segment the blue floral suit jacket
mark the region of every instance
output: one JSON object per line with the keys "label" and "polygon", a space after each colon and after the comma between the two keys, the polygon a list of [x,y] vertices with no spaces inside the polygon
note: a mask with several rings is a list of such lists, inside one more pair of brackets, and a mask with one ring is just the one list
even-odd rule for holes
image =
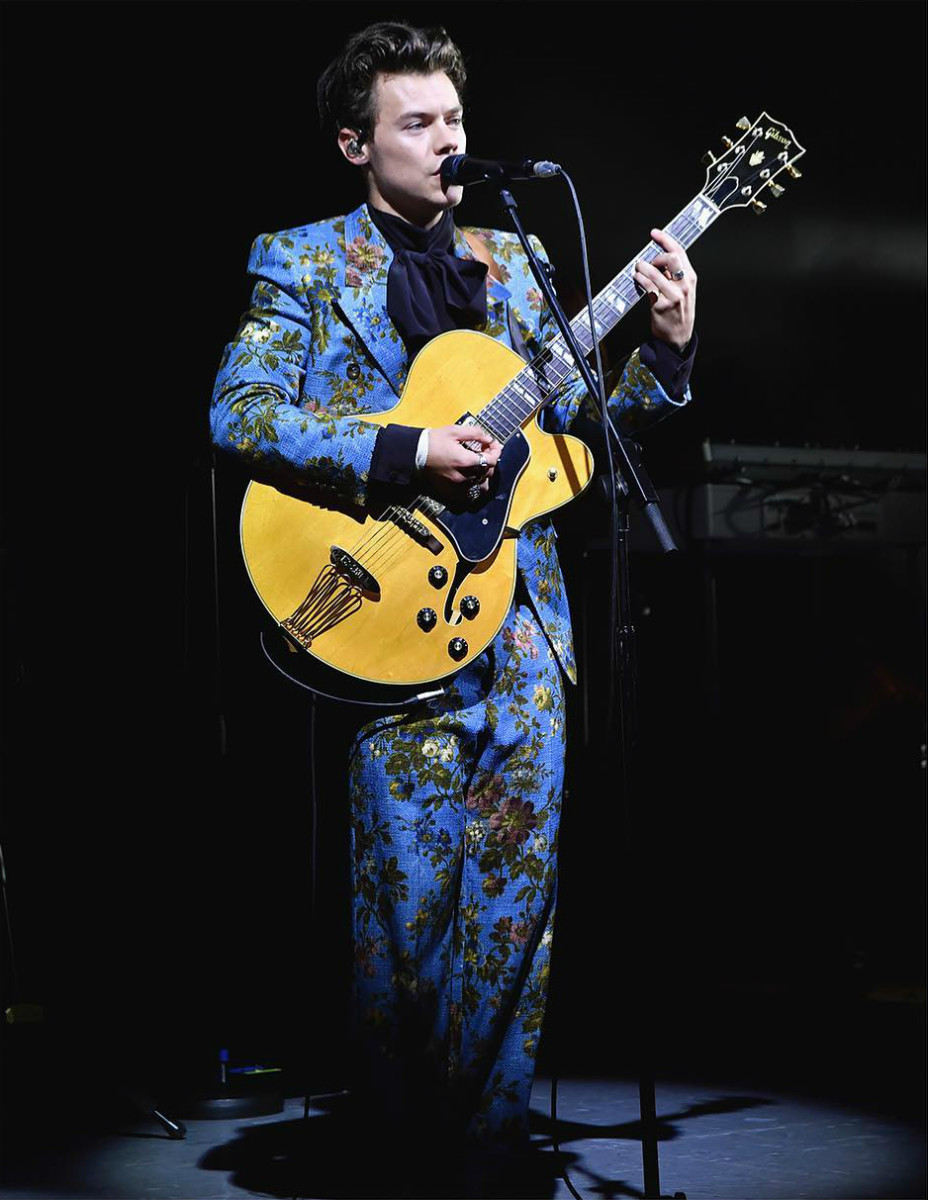
{"label": "blue floral suit jacket", "polygon": [[[386,288],[393,252],[371,220],[365,205],[346,215],[255,239],[247,268],[257,278],[249,308],[233,341],[224,350],[214,390],[211,419],[214,446],[238,454],[251,474],[268,482],[316,484],[335,489],[345,500],[364,505],[379,425],[364,421],[364,413],[387,411],[398,404],[410,365],[405,347],[386,310]],[[488,276],[487,334],[513,348],[509,320],[510,309],[527,349],[534,355],[558,329],[534,282],[523,248],[514,234],[485,229],[468,229],[483,241],[499,267],[502,282]],[[567,597],[555,550],[556,533],[549,517],[542,517],[523,528],[518,547],[518,565],[537,615],[568,678],[577,682]],[[612,415],[626,433],[638,431],[691,399],[688,386],[680,400],[672,400],[636,351],[628,362],[609,402]],[[579,377],[542,411],[544,429],[564,433],[588,399]],[[461,231],[455,230],[455,254],[475,257]],[[546,259],[542,245],[533,238],[534,248]]]}

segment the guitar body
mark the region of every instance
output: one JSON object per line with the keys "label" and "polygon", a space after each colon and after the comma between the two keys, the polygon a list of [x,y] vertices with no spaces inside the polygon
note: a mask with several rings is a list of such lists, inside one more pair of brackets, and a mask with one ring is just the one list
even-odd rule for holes
{"label": "guitar body", "polygon": [[[410,490],[378,502],[374,486],[366,509],[351,508],[326,499],[315,499],[297,485],[289,492],[255,482],[247,490],[241,521],[242,549],[253,585],[281,636],[263,642],[269,657],[289,675],[326,694],[397,704],[439,689],[490,644],[508,613],[515,587],[517,534],[528,522],[567,503],[589,484],[593,456],[578,438],[543,433],[536,416],[572,374],[574,358],[562,334],[551,338],[531,365],[487,335],[459,330],[434,338],[414,360],[399,404],[388,412],[363,414],[367,423],[433,427],[468,421],[493,431],[504,448],[487,492],[470,507],[455,509]],[[764,112],[756,121],[738,120],[739,138],[724,138],[725,153],[708,155],[704,187],[665,229],[686,250],[729,208],[751,208],[759,214],[786,189],[775,180],[801,178],[795,163],[805,152],[790,129]],[[653,262],[664,248],[651,240],[593,300],[593,320],[585,310],[571,321],[574,338],[584,354],[636,306],[644,292],[635,279],[639,261]]]}
{"label": "guitar body", "polygon": [[[313,663],[299,664],[301,656],[313,660],[330,680],[341,673],[348,691],[384,696],[443,682],[482,653],[496,635],[509,610],[515,589],[517,533],[526,523],[572,500],[590,481],[593,463],[589,449],[575,437],[545,434],[534,415],[506,445],[488,491],[473,506],[456,510],[423,497],[415,490],[366,510],[290,494],[254,481],[247,488],[241,519],[242,550],[253,587],[289,646],[282,659],[311,682]],[[456,331],[434,338],[414,360],[399,404],[387,412],[363,414],[364,421],[434,428],[472,419],[526,366],[510,349],[481,333]]]}

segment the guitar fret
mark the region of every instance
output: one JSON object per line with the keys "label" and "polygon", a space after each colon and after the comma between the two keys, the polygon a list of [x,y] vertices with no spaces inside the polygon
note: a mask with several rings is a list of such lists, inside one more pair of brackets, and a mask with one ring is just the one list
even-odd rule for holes
{"label": "guitar fret", "polygon": [[713,220],[719,215],[720,211],[717,206],[703,196],[699,196],[691,207],[695,210],[693,219],[700,232],[704,231]]}
{"label": "guitar fret", "polygon": [[[490,405],[498,404],[502,410],[498,414],[500,426],[505,423],[506,430],[505,437],[510,437],[544,400],[537,392],[533,392],[520,381],[520,376],[516,376],[498,395]],[[498,436],[496,440],[505,440]],[[496,413],[494,419],[498,418]]]}
{"label": "guitar fret", "polygon": [[555,354],[563,365],[571,366],[573,361],[571,357],[570,352],[564,343],[561,335],[559,335],[551,341],[548,346],[552,353]]}
{"label": "guitar fret", "polygon": [[521,382],[521,378],[517,377],[509,386],[513,389],[522,400],[526,401],[533,407],[535,402],[538,397],[537,389],[533,392],[531,389]]}
{"label": "guitar fret", "polygon": [[498,441],[502,442],[507,439],[518,426],[519,422],[517,416],[515,419],[511,412],[505,411],[493,412],[494,426],[494,434]]}
{"label": "guitar fret", "polygon": [[[541,408],[576,370],[573,358],[560,333],[546,344],[539,356],[521,371],[494,399],[485,411],[491,413],[498,440],[503,441],[514,434],[531,414]],[[651,240],[593,300],[593,326],[595,337],[591,332],[589,311],[585,308],[569,323],[583,354],[591,353],[595,341],[601,340],[644,295],[634,280],[635,263],[642,261],[651,262],[664,251],[660,245]],[[684,249],[688,249],[723,211],[701,192],[664,228]]]}
{"label": "guitar fret", "polygon": [[502,443],[508,438],[509,433],[504,432],[503,428],[497,424],[495,414],[492,420],[489,419],[489,415],[492,404],[492,402],[477,416],[477,423],[483,427],[496,441]]}
{"label": "guitar fret", "polygon": [[503,402],[505,411],[508,417],[515,412],[517,423],[524,415],[522,408],[521,399],[517,392],[513,395],[513,385],[509,384],[500,394],[500,397]]}
{"label": "guitar fret", "polygon": [[519,427],[524,420],[528,416],[533,412],[536,405],[531,398],[523,399],[517,396],[511,399],[510,412],[515,414],[514,427]]}
{"label": "guitar fret", "polygon": [[520,377],[531,395],[537,396],[540,401],[547,393],[543,390],[551,385],[551,376],[557,381],[557,371],[562,365],[551,356],[549,343],[540,356],[520,373]]}
{"label": "guitar fret", "polygon": [[[582,317],[574,318],[570,325],[575,338],[585,355],[592,348],[593,340],[590,334],[589,324],[585,312]],[[570,368],[574,369],[575,365],[573,357],[569,349],[564,345],[565,362],[569,360]]]}
{"label": "guitar fret", "polygon": [[604,294],[604,299],[610,308],[620,316],[624,314],[625,309],[628,307],[628,303],[617,291],[610,288]]}

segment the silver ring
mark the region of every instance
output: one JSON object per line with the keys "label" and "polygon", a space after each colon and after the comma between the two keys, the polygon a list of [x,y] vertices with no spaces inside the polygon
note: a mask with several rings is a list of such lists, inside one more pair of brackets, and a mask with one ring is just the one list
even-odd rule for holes
{"label": "silver ring", "polygon": [[486,470],[489,465],[485,456],[483,453],[480,453],[478,461],[479,468]]}
{"label": "silver ring", "polygon": [[468,497],[469,501],[473,502],[477,500],[481,493],[481,488],[479,484],[474,484],[469,487],[468,492]]}
{"label": "silver ring", "polygon": [[678,281],[684,278],[685,273],[683,270],[679,270],[672,273],[671,278],[676,281]]}

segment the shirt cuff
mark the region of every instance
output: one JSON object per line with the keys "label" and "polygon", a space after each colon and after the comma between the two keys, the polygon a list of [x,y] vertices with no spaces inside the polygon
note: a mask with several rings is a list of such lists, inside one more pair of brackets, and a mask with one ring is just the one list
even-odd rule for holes
{"label": "shirt cuff", "polygon": [[423,470],[427,464],[429,447],[429,430],[426,428],[421,432],[416,452],[415,465],[418,471]]}
{"label": "shirt cuff", "polygon": [[368,478],[374,482],[405,485],[410,483],[416,470],[417,450],[422,430],[417,427],[410,427],[394,424],[387,424],[377,435]]}
{"label": "shirt cuff", "polygon": [[684,403],[683,398],[688,384],[699,339],[695,333],[688,344],[681,353],[661,340],[653,338],[642,344],[639,350],[640,360],[653,374],[671,401],[678,404]]}

